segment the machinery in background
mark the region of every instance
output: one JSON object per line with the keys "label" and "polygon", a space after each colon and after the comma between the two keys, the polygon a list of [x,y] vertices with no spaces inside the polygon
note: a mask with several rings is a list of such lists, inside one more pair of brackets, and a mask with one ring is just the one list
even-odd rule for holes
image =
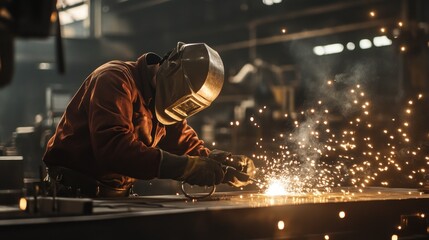
{"label": "machinery in background", "polygon": [[44,131],[41,124],[41,115],[37,115],[35,124],[33,126],[17,127],[15,133],[14,131],[10,142],[0,146],[1,151],[0,152],[0,203],[6,203],[17,202],[19,198],[27,194],[27,190],[31,190],[33,183],[40,181],[41,171],[40,163],[43,150],[40,138]]}
{"label": "machinery in background", "polygon": [[[45,38],[51,35],[56,35],[56,41],[57,59],[60,73],[64,72],[63,52],[59,19],[56,8],[57,0],[0,0],[0,88],[7,86],[12,81],[14,68],[14,41],[15,37],[29,38]],[[26,179],[32,179],[40,176],[40,161],[42,152],[41,139],[45,131],[40,116],[36,116],[36,120],[33,126],[18,127],[13,134],[11,142],[1,147],[0,156],[0,168],[2,172],[0,182],[0,198],[1,202],[15,201],[17,197],[25,195],[26,187],[25,188]],[[56,21],[56,28],[51,28]]]}
{"label": "machinery in background", "polygon": [[24,195],[23,169],[24,167],[23,160],[23,156],[0,156],[0,173],[1,177],[0,184],[0,204],[13,204],[18,202],[18,199]]}
{"label": "machinery in background", "polygon": [[72,91],[66,87],[62,85],[54,85],[46,88],[46,114],[47,118],[45,124],[49,128],[54,131],[59,121],[73,95]]}
{"label": "machinery in background", "polygon": [[[237,74],[229,77],[229,81],[234,84],[239,84],[245,81],[248,75],[252,74],[252,80],[258,85],[255,87],[266,87],[274,101],[268,101],[272,99],[262,99],[268,96],[260,96],[257,101],[265,100],[261,103],[274,103],[274,106],[269,106],[275,108],[272,118],[276,119],[281,118],[286,114],[295,115],[295,89],[297,88],[300,81],[300,75],[298,69],[293,65],[284,65],[280,66],[270,63],[258,58],[251,63],[247,63],[241,68]],[[243,120],[243,115],[238,115],[236,120]],[[255,89],[256,98],[258,98],[258,89]]]}
{"label": "machinery in background", "polygon": [[[35,191],[34,189],[42,180],[45,175],[45,167],[42,161],[43,154],[48,140],[52,135],[68,103],[72,96],[72,91],[63,86],[52,85],[46,89],[46,114],[36,114],[33,124],[26,126],[19,126],[12,134],[11,141],[0,148],[0,164],[5,165],[0,168],[9,174],[1,174],[1,182],[12,184],[10,185],[0,185],[0,200],[9,201],[17,201],[17,197],[25,195],[30,195]],[[9,176],[13,173],[13,177]]]}
{"label": "machinery in background", "polygon": [[15,133],[13,131],[11,145],[7,147],[8,151],[3,154],[5,155],[22,155],[24,158],[24,178],[31,178],[40,179],[40,168],[42,164],[42,158],[47,142],[54,132],[56,127],[72,96],[72,91],[63,86],[52,85],[46,89],[46,114],[38,114],[35,116],[33,124],[28,126],[21,126],[17,127]]}
{"label": "machinery in background", "polygon": [[[240,152],[246,154],[252,153],[253,147],[257,139],[269,136],[290,125],[296,114],[297,97],[296,92],[300,82],[300,71],[295,65],[284,65],[280,66],[269,63],[261,59],[256,59],[253,61],[243,65],[237,73],[229,77],[229,89],[234,89],[231,94],[228,92],[221,96],[212,106],[207,116],[215,116],[212,118],[207,118],[198,123],[202,126],[200,131],[204,140],[209,143],[215,143],[214,148],[224,149],[228,149],[233,152]],[[255,128],[255,122],[259,123],[261,127]],[[199,125],[197,123],[192,122],[192,126]],[[194,118],[189,121],[196,121]]]}

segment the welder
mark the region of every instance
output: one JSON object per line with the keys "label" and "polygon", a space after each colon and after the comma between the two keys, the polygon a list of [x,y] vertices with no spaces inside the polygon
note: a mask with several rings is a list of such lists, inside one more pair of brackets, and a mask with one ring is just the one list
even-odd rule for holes
{"label": "welder", "polygon": [[[101,65],[88,76],[70,101],[58,125],[54,134],[48,142],[43,160],[47,168],[47,175],[45,179],[49,186],[49,194],[68,197],[122,197],[132,195],[132,187],[137,180],[164,179],[171,179],[201,186],[211,186],[224,183],[237,187],[245,186],[250,183],[255,170],[254,161],[243,155],[236,155],[220,150],[210,150],[198,136],[196,132],[187,122],[187,118],[208,107],[219,96],[224,80],[224,66],[221,58],[216,51],[204,43],[188,43],[178,42],[176,47],[162,57],[152,52],[145,53],[135,61],[124,61],[114,60]],[[225,171],[225,165],[232,166],[235,171]]]}

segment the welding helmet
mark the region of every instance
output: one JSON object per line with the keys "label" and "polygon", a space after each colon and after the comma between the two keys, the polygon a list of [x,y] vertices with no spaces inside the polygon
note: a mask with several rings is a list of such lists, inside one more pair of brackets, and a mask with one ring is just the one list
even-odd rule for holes
{"label": "welding helmet", "polygon": [[156,89],[155,106],[156,116],[159,122],[165,125],[170,125],[183,120],[192,115],[206,108],[216,99],[220,92],[224,81],[224,70],[223,63],[218,53],[204,43],[193,43],[187,44],[179,42],[176,47],[170,53],[166,55],[165,60],[161,61],[159,69],[156,76]]}

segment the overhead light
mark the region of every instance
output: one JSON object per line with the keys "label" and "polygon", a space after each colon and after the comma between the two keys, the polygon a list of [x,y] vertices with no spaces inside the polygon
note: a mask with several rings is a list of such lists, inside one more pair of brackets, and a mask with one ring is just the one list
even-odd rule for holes
{"label": "overhead light", "polygon": [[317,46],[313,48],[313,51],[315,54],[320,56],[323,55],[333,54],[342,52],[344,50],[344,46],[343,45],[339,43],[334,43],[336,44],[331,44],[323,46]]}
{"label": "overhead light", "polygon": [[41,62],[40,64],[39,62],[38,69],[43,70],[48,70],[52,69],[52,64],[47,62]]}
{"label": "overhead light", "polygon": [[372,47],[372,42],[368,39],[362,39],[361,41],[360,39],[359,46],[362,49],[367,49]]}
{"label": "overhead light", "polygon": [[271,0],[262,0],[262,2],[266,5],[273,5],[273,1]]}
{"label": "overhead light", "polygon": [[325,52],[323,46],[317,46],[313,48],[313,51],[316,55],[320,56],[325,54]]}
{"label": "overhead light", "polygon": [[[343,52],[343,51],[346,46],[347,50],[353,51],[356,47],[354,42],[349,42],[344,46],[343,44],[339,43],[330,44],[322,46],[315,46],[313,49],[314,54],[315,54],[319,56],[333,54]],[[373,44],[377,47],[387,46],[392,44],[392,40],[387,37],[388,36],[382,35],[384,36],[378,36],[373,38],[373,43],[371,40],[367,39],[361,39],[359,42],[359,47],[362,49],[367,49],[371,48]],[[401,49],[401,51],[405,51],[406,49],[404,45]]]}
{"label": "overhead light", "polygon": [[378,47],[391,45],[392,44],[392,40],[387,37],[388,36],[382,35],[384,36],[378,36],[373,38],[373,40],[374,46]]}
{"label": "overhead light", "polygon": [[89,9],[88,4],[81,1],[75,1],[75,3],[73,4],[69,4],[59,11],[59,15],[61,24],[64,25],[72,23],[77,21],[81,21],[87,19],[89,15]]}
{"label": "overhead light", "polygon": [[74,22],[74,20],[70,14],[66,12],[62,11],[60,11],[59,14],[60,21],[62,25],[70,24],[70,23]]}
{"label": "overhead light", "polygon": [[64,3],[68,6],[70,6],[84,2],[86,1],[84,0],[70,0],[64,1],[65,0],[61,1],[64,5]]}
{"label": "overhead light", "polygon": [[346,47],[349,51],[350,49],[350,51],[355,49],[355,44],[353,42],[348,42],[346,45]]}
{"label": "overhead light", "polygon": [[344,46],[343,45],[339,43],[336,43],[334,44],[325,45],[324,47],[325,55],[330,54],[339,53],[343,51],[344,50]]}
{"label": "overhead light", "polygon": [[78,21],[86,19],[88,16],[88,6],[87,4],[83,4],[66,10],[66,12],[70,14],[75,21]]}
{"label": "overhead light", "polygon": [[282,0],[262,0],[263,4],[267,5],[271,6],[269,5],[277,4],[282,2]]}

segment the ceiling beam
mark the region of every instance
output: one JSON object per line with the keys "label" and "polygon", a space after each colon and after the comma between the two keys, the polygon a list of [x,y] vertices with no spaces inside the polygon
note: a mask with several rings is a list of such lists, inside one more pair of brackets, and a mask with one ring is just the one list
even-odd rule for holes
{"label": "ceiling beam", "polygon": [[393,23],[394,19],[385,19],[363,22],[342,25],[329,27],[313,30],[304,31],[283,35],[278,35],[269,37],[252,39],[243,41],[214,46],[217,51],[222,52],[234,50],[254,47],[263,45],[267,45],[281,42],[285,42],[293,40],[305,39],[330,35],[340,33],[373,28]]}

